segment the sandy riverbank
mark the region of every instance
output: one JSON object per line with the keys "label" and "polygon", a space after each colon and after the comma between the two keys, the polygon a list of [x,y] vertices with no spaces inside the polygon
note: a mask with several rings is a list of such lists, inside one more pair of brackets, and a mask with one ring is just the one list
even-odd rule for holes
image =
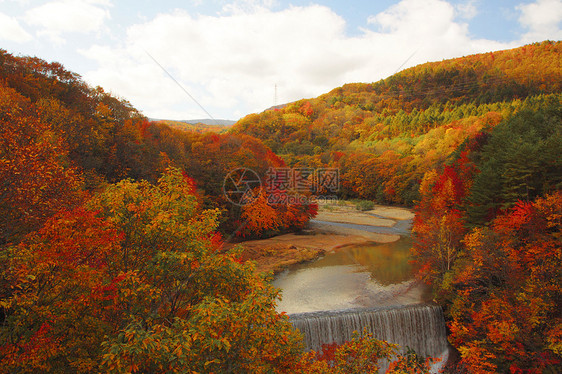
{"label": "sandy riverbank", "polygon": [[379,218],[362,212],[356,211],[347,211],[343,210],[339,212],[325,211],[320,211],[314,219],[321,221],[355,224],[360,225],[365,225],[383,227],[391,227],[395,224],[395,220],[389,219]]}
{"label": "sandy riverbank", "polygon": [[[292,234],[287,234],[260,240],[253,240],[240,243],[244,250],[242,254],[242,260],[251,260],[256,262],[256,270],[260,272],[272,271],[276,273],[291,265],[315,259],[327,252],[336,250],[340,247],[371,242],[387,243],[396,241],[401,237],[397,234],[380,233],[314,222],[309,225],[306,235]],[[391,227],[395,225],[397,220],[408,220],[413,218],[413,213],[407,209],[383,206],[376,206],[373,210],[365,212],[358,211],[351,205],[337,205],[335,206],[321,206],[316,220],[331,222],[365,225],[377,227]]]}
{"label": "sandy riverbank", "polygon": [[404,208],[377,205],[374,209],[366,211],[358,211],[351,203],[339,205],[325,205],[321,206],[318,215],[314,219],[321,221],[344,223],[382,227],[390,227],[394,226],[397,220],[410,220],[414,218],[414,214],[411,210]]}

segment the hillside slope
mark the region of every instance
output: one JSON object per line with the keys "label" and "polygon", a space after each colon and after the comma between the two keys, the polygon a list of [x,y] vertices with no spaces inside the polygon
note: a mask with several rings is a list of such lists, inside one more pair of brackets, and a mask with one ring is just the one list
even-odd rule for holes
{"label": "hillside slope", "polygon": [[353,83],[344,85],[314,99],[297,101],[282,108],[242,117],[230,132],[248,134],[261,139],[292,166],[321,167],[338,167],[342,176],[341,196],[376,200],[382,203],[411,204],[418,196],[419,182],[425,171],[442,166],[452,151],[468,137],[487,127],[492,127],[522,108],[539,106],[552,95],[559,97],[562,83],[562,70],[559,65],[562,58],[562,43],[546,41],[514,49],[475,55],[438,62],[431,62],[408,69],[375,83]]}
{"label": "hillside slope", "polygon": [[209,132],[220,133],[226,132],[232,124],[224,124],[220,123],[214,124],[210,122],[190,121],[161,120],[157,120],[156,123],[163,124],[175,129],[183,131],[201,133]]}

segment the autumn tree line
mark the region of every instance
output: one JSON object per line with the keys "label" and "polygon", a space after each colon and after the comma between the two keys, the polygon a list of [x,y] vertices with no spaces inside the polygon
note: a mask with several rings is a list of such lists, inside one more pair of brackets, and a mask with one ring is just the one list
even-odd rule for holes
{"label": "autumn tree line", "polygon": [[433,286],[436,299],[445,306],[450,328],[449,340],[461,353],[461,366],[468,372],[556,373],[561,370],[562,346],[562,288],[562,157],[562,107],[559,99],[551,99],[538,106],[522,110],[494,127],[480,132],[466,139],[441,171],[434,170],[425,174],[420,187],[421,198],[416,208],[414,257],[421,269],[420,276]]}
{"label": "autumn tree line", "polygon": [[150,122],[125,100],[113,97],[99,88],[89,88],[78,75],[65,70],[59,63],[48,63],[37,58],[17,57],[2,51],[0,55],[0,84],[4,126],[2,130],[2,156],[5,161],[1,170],[4,190],[0,207],[1,211],[0,242],[11,242],[27,232],[34,230],[61,205],[74,203],[80,192],[91,192],[103,189],[106,184],[126,179],[143,180],[155,183],[168,167],[180,168],[195,180],[204,207],[221,209],[219,230],[226,235],[235,232],[244,237],[271,235],[280,232],[297,229],[315,213],[315,206],[299,205],[288,213],[280,206],[270,213],[282,224],[275,227],[263,226],[248,228],[241,219],[244,209],[228,202],[222,191],[223,182],[228,172],[239,167],[250,168],[264,179],[267,169],[285,166],[284,162],[259,140],[244,134],[236,135],[179,131],[157,122]]}

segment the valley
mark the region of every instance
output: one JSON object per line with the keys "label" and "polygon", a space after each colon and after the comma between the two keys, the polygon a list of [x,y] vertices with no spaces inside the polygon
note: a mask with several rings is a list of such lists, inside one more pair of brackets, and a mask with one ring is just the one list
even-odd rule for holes
{"label": "valley", "polygon": [[[454,359],[447,364],[451,373],[556,373],[562,368],[561,266],[562,194],[562,42],[549,40],[515,48],[421,64],[372,83],[349,83],[314,98],[299,100],[247,115],[228,128],[149,119],[127,101],[87,82],[57,62],[0,52],[0,373],[27,372],[216,372],[343,373],[377,371],[379,359],[393,360],[388,369],[430,371],[431,357],[450,344]],[[348,329],[376,325],[382,320],[389,321],[385,328],[415,341],[420,352],[409,352],[369,333],[352,336]],[[308,330],[329,340],[306,338],[295,327],[295,314]],[[326,327],[333,323],[344,332],[334,333]]]}

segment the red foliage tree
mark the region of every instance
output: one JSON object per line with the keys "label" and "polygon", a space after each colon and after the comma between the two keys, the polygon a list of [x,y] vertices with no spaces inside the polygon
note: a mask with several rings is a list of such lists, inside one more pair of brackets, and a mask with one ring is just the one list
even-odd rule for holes
{"label": "red foliage tree", "polygon": [[490,228],[476,229],[464,239],[466,245],[465,258],[458,263],[453,287],[457,295],[451,308],[451,342],[461,351],[462,363],[472,372],[524,372],[528,373],[559,372],[562,367],[562,318],[560,314],[562,295],[560,269],[562,265],[562,247],[560,243],[562,232],[562,193],[558,192],[531,203],[521,203],[492,222]]}

